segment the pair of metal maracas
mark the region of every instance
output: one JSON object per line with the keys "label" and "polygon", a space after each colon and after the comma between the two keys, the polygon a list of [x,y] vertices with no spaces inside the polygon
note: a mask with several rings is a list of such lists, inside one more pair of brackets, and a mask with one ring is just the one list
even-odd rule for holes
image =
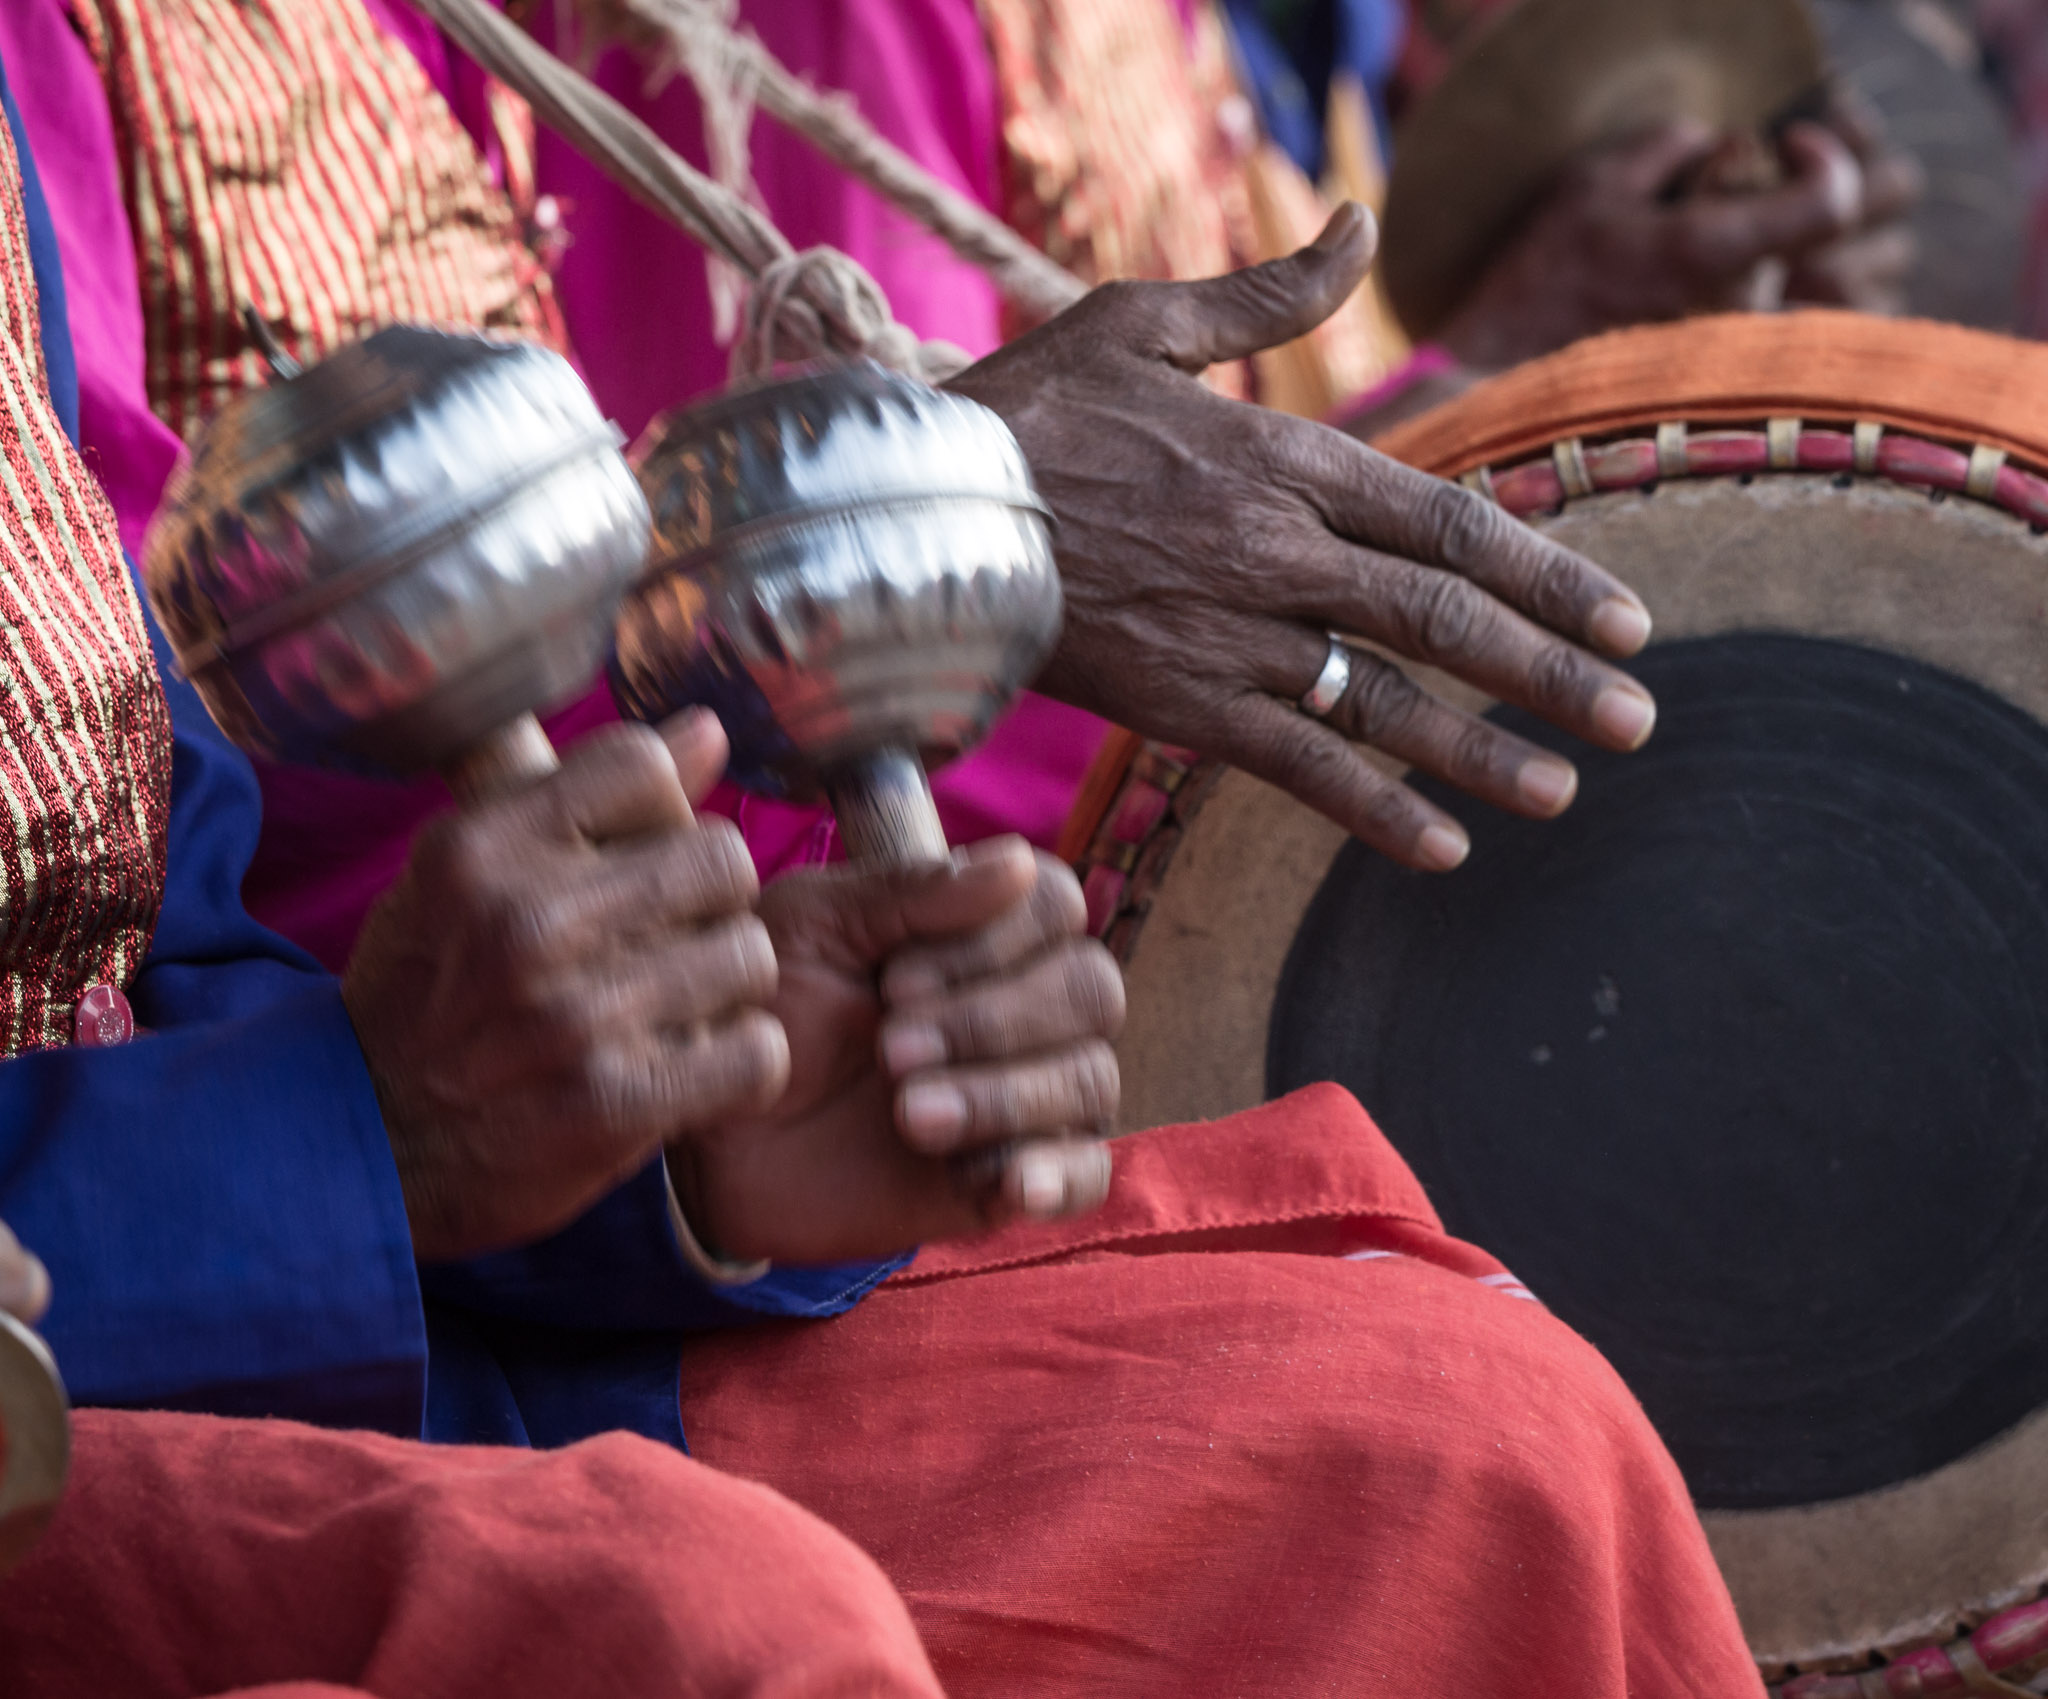
{"label": "pair of metal maracas", "polygon": [[281,758],[397,775],[440,767],[462,793],[516,780],[553,764],[531,712],[575,694],[611,646],[611,683],[622,712],[652,721],[691,704],[714,708],[732,741],[732,778],[769,797],[831,799],[854,858],[889,864],[945,855],[922,766],[973,747],[1045,657],[1057,633],[1061,600],[1045,514],[1014,438],[988,410],[860,361],[813,370],[656,421],[629,467],[616,436],[567,362],[537,346],[396,326],[239,400],[212,422],[149,537],[143,569],[151,598],[186,671],[225,730],[246,748]]}
{"label": "pair of metal maracas", "polygon": [[[254,753],[396,776],[439,768],[466,799],[545,775],[556,759],[533,714],[580,692],[611,648],[612,689],[624,713],[652,721],[691,704],[714,708],[729,733],[734,780],[765,796],[830,799],[856,861],[912,865],[947,853],[923,767],[973,747],[1042,661],[1059,630],[1060,592],[1044,513],[1015,440],[988,410],[859,361],[804,373],[656,422],[633,466],[569,363],[536,346],[395,326],[238,400],[212,421],[149,535],[143,568],[149,595],[184,669],[229,737]],[[0,1572],[24,1554],[55,1509],[68,1459],[67,1408],[53,1362],[33,1332],[0,1314]]]}

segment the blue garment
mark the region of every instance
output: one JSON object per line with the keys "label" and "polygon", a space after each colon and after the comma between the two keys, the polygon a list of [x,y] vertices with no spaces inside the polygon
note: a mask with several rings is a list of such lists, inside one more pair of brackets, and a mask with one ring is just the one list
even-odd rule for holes
{"label": "blue garment", "polygon": [[1383,159],[1392,156],[1385,95],[1407,30],[1404,0],[1224,0],[1224,10],[1238,62],[1267,134],[1311,179],[1320,178],[1324,169],[1326,111],[1331,77],[1341,70],[1358,76],[1368,96]]}
{"label": "blue garment", "polygon": [[[674,1238],[658,1161],[562,1233],[526,1250],[416,1272],[396,1172],[369,1077],[335,981],[304,953],[247,917],[238,892],[257,840],[261,802],[252,770],[181,680],[153,618],[149,630],[175,733],[167,876],[161,918],[130,1000],[148,1035],[119,1048],[37,1051],[0,1063],[0,1215],[50,1267],[55,1295],[44,1329],[77,1402],[278,1415],[438,1439],[558,1444],[618,1426],[681,1445],[676,1356],[686,1332],[771,1316],[824,1316],[844,1310],[897,1264],[781,1271],[744,1288],[711,1289],[689,1269]],[[0,69],[0,95],[20,159],[45,354],[57,415],[77,441],[77,386],[56,244],[22,125]]]}

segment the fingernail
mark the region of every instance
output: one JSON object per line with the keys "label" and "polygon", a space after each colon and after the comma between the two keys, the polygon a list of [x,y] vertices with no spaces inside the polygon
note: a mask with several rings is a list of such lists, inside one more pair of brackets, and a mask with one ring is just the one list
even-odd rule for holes
{"label": "fingernail", "polygon": [[1575,768],[1567,762],[1548,758],[1537,758],[1526,762],[1517,775],[1516,782],[1518,791],[1531,806],[1545,816],[1557,815],[1569,804],[1576,792],[1578,778]]}
{"label": "fingernail", "polygon": [[1457,867],[1466,859],[1470,849],[1469,837],[1460,829],[1433,823],[1423,831],[1417,842],[1417,856],[1426,868],[1438,871],[1448,871]]}
{"label": "fingernail", "polygon": [[1063,1159],[1057,1151],[1040,1148],[1026,1148],[1015,1157],[1021,1207],[1026,1215],[1035,1219],[1048,1219],[1059,1215],[1065,1206],[1066,1180]]}
{"label": "fingernail", "polygon": [[905,1134],[924,1149],[936,1152],[953,1149],[967,1124],[968,1106],[963,1093],[957,1088],[944,1082],[927,1081],[909,1085],[902,1095],[902,1117]]}
{"label": "fingernail", "polygon": [[1592,714],[1594,724],[1605,742],[1625,750],[1636,750],[1648,739],[1654,726],[1656,715],[1655,705],[1648,695],[1636,687],[1612,686],[1601,692],[1594,704]]}
{"label": "fingernail", "polygon": [[882,1051],[885,1064],[893,1076],[900,1077],[940,1063],[946,1059],[947,1047],[944,1035],[936,1025],[920,1022],[891,1025],[885,1029],[882,1040]]}
{"label": "fingernail", "polygon": [[1602,649],[1615,655],[1630,655],[1639,651],[1648,640],[1652,627],[1649,614],[1639,603],[1616,597],[1605,600],[1595,608],[1589,623],[1591,637]]}
{"label": "fingernail", "polygon": [[40,1261],[30,1254],[22,1253],[19,1257],[0,1261],[0,1310],[31,1322],[38,1318],[47,1302],[48,1276]]}

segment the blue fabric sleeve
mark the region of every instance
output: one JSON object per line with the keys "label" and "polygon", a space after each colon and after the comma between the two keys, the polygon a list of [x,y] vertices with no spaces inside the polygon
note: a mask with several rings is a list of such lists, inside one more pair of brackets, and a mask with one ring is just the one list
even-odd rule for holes
{"label": "blue fabric sleeve", "polygon": [[260,808],[252,774],[159,653],[176,737],[165,904],[151,950],[131,992],[137,1020],[154,1032],[114,1049],[69,1048],[23,1055],[0,1065],[0,1214],[50,1266],[55,1297],[44,1329],[78,1401],[183,1405],[419,1432],[426,1342],[402,1198],[372,1087],[335,983],[308,958],[246,917],[237,888],[256,836]]}
{"label": "blue fabric sleeve", "polygon": [[684,1259],[669,1216],[667,1183],[657,1160],[563,1231],[532,1246],[454,1264],[432,1265],[421,1272],[427,1296],[484,1315],[525,1318],[553,1327],[576,1326],[628,1331],[655,1329],[700,1331],[768,1317],[810,1318],[842,1313],[908,1259],[803,1268],[776,1268],[760,1280],[745,1285],[712,1287]]}

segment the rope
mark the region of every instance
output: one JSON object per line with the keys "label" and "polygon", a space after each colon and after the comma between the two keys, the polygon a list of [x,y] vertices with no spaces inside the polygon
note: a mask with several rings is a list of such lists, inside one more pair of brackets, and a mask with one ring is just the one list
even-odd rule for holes
{"label": "rope", "polygon": [[872,128],[846,94],[816,90],[782,65],[755,36],[732,25],[732,0],[584,0],[579,8],[600,41],[620,41],[653,61],[658,77],[684,69],[703,96],[715,165],[721,152],[744,161],[744,130],[735,149],[726,129],[753,103],[809,141],[822,153],[943,240],[961,257],[988,273],[1009,300],[1032,318],[1047,319],[1080,299],[1087,286],[976,203],[933,176]]}
{"label": "rope", "polygon": [[777,363],[830,354],[865,354],[936,383],[966,364],[966,356],[949,342],[921,343],[894,319],[883,291],[859,263],[834,248],[794,249],[764,214],[688,164],[624,107],[527,35],[488,0],[416,0],[417,7],[490,74],[525,97],[540,117],[635,197],[754,282],[745,329],[734,348],[735,376],[752,375]]}

